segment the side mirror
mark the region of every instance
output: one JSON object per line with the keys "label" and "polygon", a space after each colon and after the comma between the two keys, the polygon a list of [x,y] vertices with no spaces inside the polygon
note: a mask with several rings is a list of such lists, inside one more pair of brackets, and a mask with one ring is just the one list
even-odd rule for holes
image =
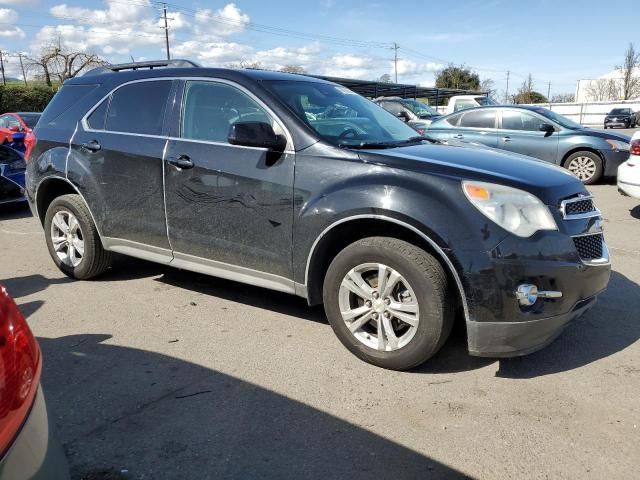
{"label": "side mirror", "polygon": [[281,153],[285,150],[287,142],[285,136],[276,134],[270,124],[263,122],[239,122],[231,125],[229,131],[228,138],[228,142],[233,145],[238,145],[252,147],[264,148]]}
{"label": "side mirror", "polygon": [[539,129],[540,131],[545,132],[546,135],[544,136],[548,136],[555,132],[555,128],[552,125],[544,123],[540,125]]}

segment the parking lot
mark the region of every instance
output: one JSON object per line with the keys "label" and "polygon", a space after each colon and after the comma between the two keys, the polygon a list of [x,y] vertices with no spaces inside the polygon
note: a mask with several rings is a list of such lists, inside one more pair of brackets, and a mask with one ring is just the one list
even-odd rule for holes
{"label": "parking lot", "polygon": [[3,209],[0,213],[0,278],[22,308],[40,342],[45,358],[43,386],[76,478],[177,479],[214,478],[408,478],[633,478],[640,458],[640,356],[638,312],[640,308],[640,202],[620,196],[612,184],[591,188],[605,217],[607,239],[613,255],[613,272],[609,288],[596,306],[546,349],[525,358],[499,360],[468,357],[462,332],[455,333],[440,353],[417,371],[401,373],[382,370],[362,362],[340,345],[319,308],[309,309],[300,298],[121,257],[109,273],[94,281],[72,282],[56,269],[48,254],[41,229],[26,209]]}

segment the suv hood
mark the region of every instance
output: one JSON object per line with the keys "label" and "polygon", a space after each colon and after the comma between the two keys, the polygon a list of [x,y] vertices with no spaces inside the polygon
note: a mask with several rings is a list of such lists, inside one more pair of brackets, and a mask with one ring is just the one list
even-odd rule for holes
{"label": "suv hood", "polygon": [[565,169],[549,163],[529,157],[486,147],[480,148],[464,144],[448,145],[432,145],[422,144],[418,145],[378,150],[361,150],[357,152],[363,161],[382,164],[392,167],[445,176],[452,178],[484,181],[507,185],[527,191],[535,195],[548,205],[558,206],[560,200],[578,193],[588,193],[580,181]]}

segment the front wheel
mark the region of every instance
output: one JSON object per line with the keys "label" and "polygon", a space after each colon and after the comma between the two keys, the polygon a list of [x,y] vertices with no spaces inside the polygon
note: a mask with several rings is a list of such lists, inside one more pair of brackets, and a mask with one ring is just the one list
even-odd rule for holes
{"label": "front wheel", "polygon": [[353,353],[364,361],[385,368],[396,370],[410,369],[424,362],[435,354],[445,342],[451,330],[454,310],[448,288],[446,274],[438,261],[428,253],[414,245],[398,239],[382,237],[370,237],[358,241],[345,248],[335,257],[326,274],[323,291],[325,309],[331,326],[342,343]]}
{"label": "front wheel", "polygon": [[48,206],[44,224],[46,240],[49,252],[54,262],[63,273],[75,279],[89,279],[102,273],[109,268],[111,261],[111,253],[104,250],[95,225],[88,209],[79,195],[71,194],[58,197]]}
{"label": "front wheel", "polygon": [[603,168],[602,159],[595,153],[587,151],[581,151],[571,154],[565,161],[563,166],[575,175],[583,184],[588,185],[594,184],[596,182],[600,179],[603,173]]}

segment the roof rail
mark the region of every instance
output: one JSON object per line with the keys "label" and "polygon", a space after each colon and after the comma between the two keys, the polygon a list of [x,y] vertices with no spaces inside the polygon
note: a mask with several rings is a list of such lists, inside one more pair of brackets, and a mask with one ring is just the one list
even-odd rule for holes
{"label": "roof rail", "polygon": [[182,59],[177,59],[173,60],[161,60],[116,64],[110,64],[97,67],[85,73],[84,76],[97,75],[107,73],[118,72],[127,70],[150,69],[152,70],[156,68],[200,68],[200,65],[190,60]]}

